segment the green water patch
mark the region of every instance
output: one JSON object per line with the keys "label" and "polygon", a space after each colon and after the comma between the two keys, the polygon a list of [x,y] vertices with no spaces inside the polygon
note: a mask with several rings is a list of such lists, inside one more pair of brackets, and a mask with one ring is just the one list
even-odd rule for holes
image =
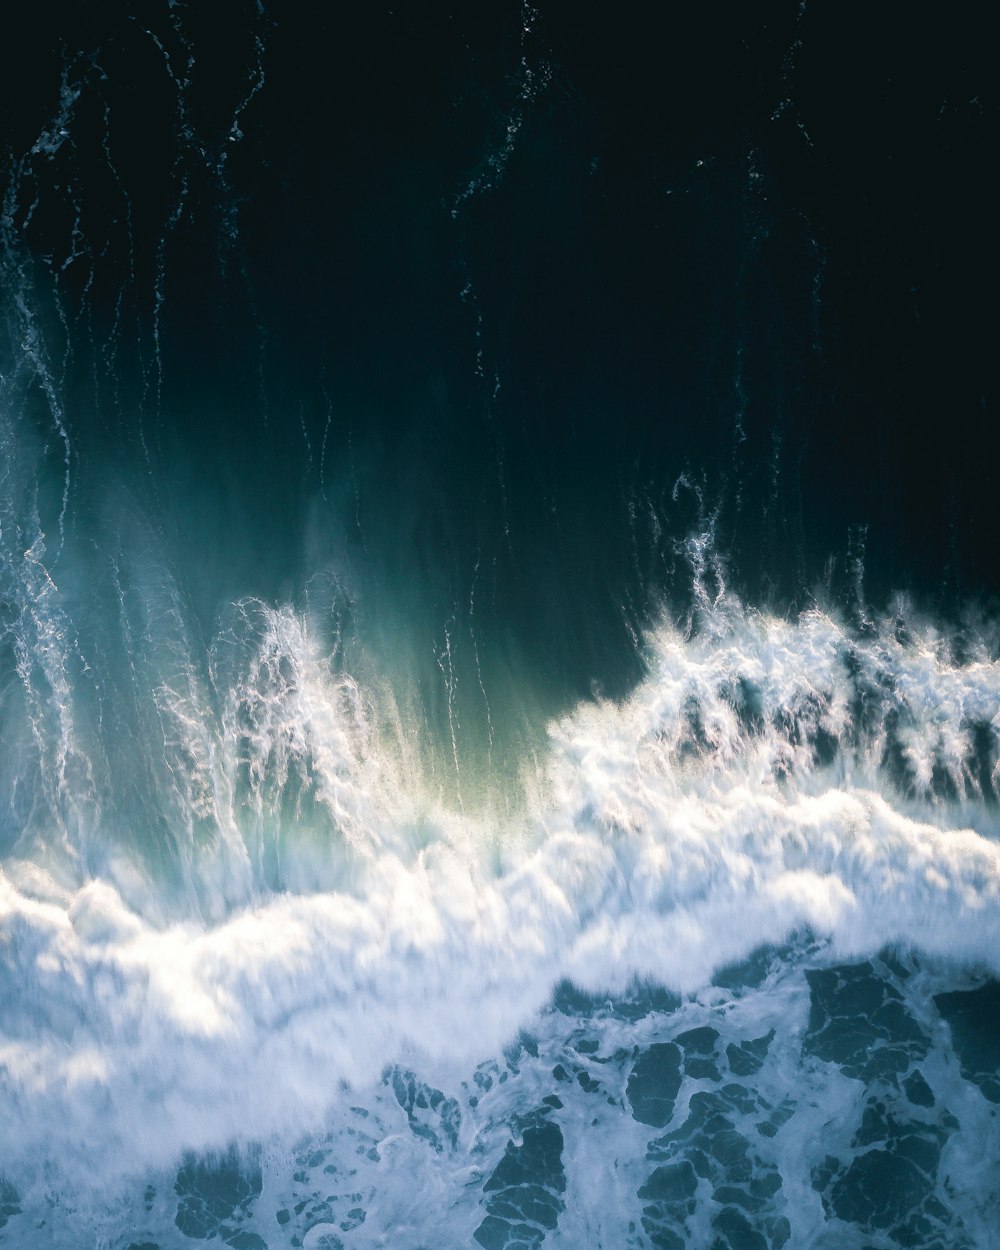
{"label": "green water patch", "polygon": [[990,981],[976,989],[944,993],[935,996],[934,1003],[950,1027],[952,1043],[958,1056],[963,1077],[979,1087],[985,1097],[991,1102],[1000,1103],[1000,982]]}
{"label": "green water patch", "polygon": [[813,1186],[821,1192],[824,1209],[828,1215],[865,1230],[887,1236],[891,1245],[902,1247],[939,1247],[954,1250],[974,1244],[965,1236],[961,1222],[938,1196],[938,1178],[944,1145],[960,1124],[949,1112],[927,1113],[885,1090],[866,1099],[863,1116],[844,1157],[829,1156],[813,1170]]}
{"label": "green water patch", "polygon": [[[908,970],[890,958],[807,972],[812,1004],[802,1052],[837,1066],[844,1075],[864,1083],[865,1094],[860,1118],[847,1145],[812,1168],[812,1180],[828,1217],[885,1239],[887,1245],[932,1250],[962,1250],[975,1244],[952,1206],[944,1162],[944,1147],[961,1126],[958,1119],[936,1096],[926,1076],[929,1064],[940,1061],[925,1030],[916,1020],[905,1002]],[[997,1050],[987,1024],[996,1022],[993,983],[976,990],[950,992],[934,996],[933,1003],[950,1023],[963,1078],[992,1091]]]}
{"label": "green water patch", "polygon": [[0,1173],[0,1230],[3,1230],[12,1218],[21,1214],[21,1208],[19,1204],[19,1196],[15,1187]]}
{"label": "green water patch", "polygon": [[720,1088],[693,1092],[684,1121],[674,1130],[650,1142],[646,1158],[657,1165],[637,1194],[649,1204],[643,1208],[642,1223],[656,1246],[688,1245],[699,1206],[706,1210],[719,1245],[738,1250],[780,1250],[790,1238],[790,1226],[783,1212],[782,1179],[775,1165],[747,1131],[753,1125],[759,1134],[772,1108],[748,1088],[736,1082],[728,1082]]}
{"label": "green water patch", "polygon": [[633,1024],[651,1015],[666,1015],[676,1010],[681,1004],[681,997],[667,988],[652,981],[634,980],[622,994],[612,995],[586,992],[567,979],[558,984],[553,992],[551,1007],[567,1017],[589,1016],[598,1018],[610,1016]]}
{"label": "green water patch", "polygon": [[545,1105],[514,1125],[520,1138],[508,1144],[504,1155],[483,1187],[488,1213],[475,1232],[475,1239],[484,1250],[537,1250],[548,1232],[555,1229],[565,1204],[562,1196],[566,1188],[566,1178],[562,1158],[564,1141],[561,1129],[547,1118],[552,1109]]}
{"label": "green water patch", "polygon": [[461,1109],[456,1099],[452,1098],[420,1081],[413,1072],[394,1067],[385,1078],[391,1085],[399,1105],[405,1112],[410,1131],[428,1141],[439,1154],[446,1149],[454,1150],[457,1146],[461,1120]]}
{"label": "green water patch", "polygon": [[224,1155],[213,1158],[188,1158],[178,1172],[174,1187],[179,1200],[175,1220],[176,1227],[187,1237],[194,1239],[211,1239],[217,1237],[236,1250],[266,1250],[266,1245],[256,1233],[241,1227],[250,1215],[255,1201],[261,1195],[263,1180],[259,1162],[253,1158],[243,1158],[234,1146]]}
{"label": "green water patch", "polygon": [[629,1078],[627,1091],[634,1118],[653,1127],[662,1127],[668,1124],[673,1114],[675,1102],[682,1080],[681,1068],[682,1052],[674,1043],[654,1043],[636,1061]]}
{"label": "green water patch", "polygon": [[869,1081],[881,1078],[893,1080],[913,1063],[926,1057],[930,1047],[930,1040],[908,1011],[901,993],[883,971],[881,976],[872,963],[815,970],[806,973],[811,995],[809,1026],[804,1042],[804,1052],[837,1065],[845,1075]]}

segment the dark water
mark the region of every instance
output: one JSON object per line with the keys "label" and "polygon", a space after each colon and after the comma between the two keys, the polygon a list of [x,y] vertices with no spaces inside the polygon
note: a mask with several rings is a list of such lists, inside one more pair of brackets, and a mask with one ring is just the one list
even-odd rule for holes
{"label": "dark water", "polygon": [[356,6],[169,1],[25,8],[5,16],[0,51],[0,856],[0,1244],[168,1248],[215,1236],[232,1246],[391,1247],[988,1247],[997,1234],[997,781],[1000,723],[994,336],[996,91],[985,12],[785,3],[703,7],[530,4]]}

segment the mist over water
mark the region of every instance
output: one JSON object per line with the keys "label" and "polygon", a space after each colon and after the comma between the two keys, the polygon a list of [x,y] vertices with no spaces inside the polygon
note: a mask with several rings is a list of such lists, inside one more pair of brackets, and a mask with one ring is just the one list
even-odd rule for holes
{"label": "mist over water", "polygon": [[983,153],[997,134],[981,33],[950,19],[928,34],[891,6],[875,19],[781,3],[720,15],[495,3],[468,15],[430,5],[332,14],[317,6],[165,3],[18,15],[4,39],[0,275],[0,1245],[166,1250],[216,1238],[231,1247],[707,1248],[992,1246],[997,1234],[1000,672],[991,343],[981,299],[996,258]]}

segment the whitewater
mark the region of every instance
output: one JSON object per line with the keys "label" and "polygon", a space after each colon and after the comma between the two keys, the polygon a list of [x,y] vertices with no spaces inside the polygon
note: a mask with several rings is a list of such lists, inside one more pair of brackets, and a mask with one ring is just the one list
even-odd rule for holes
{"label": "whitewater", "polygon": [[[1000,927],[1000,861],[996,812],[1000,687],[994,628],[983,619],[948,634],[902,603],[884,620],[850,624],[815,607],[793,619],[764,615],[696,581],[693,615],[649,632],[645,678],[627,699],[588,701],[553,723],[517,814],[459,813],[422,788],[385,711],[337,664],[320,628],[290,607],[240,604],[241,637],[229,631],[199,693],[196,666],[166,629],[152,649],[173,646],[171,680],[130,692],[148,702],[150,742],[132,738],[130,759],[161,756],[166,781],[155,790],[176,863],[159,878],[136,827],[131,846],[97,779],[111,767],[82,736],[56,584],[43,576],[30,618],[36,652],[20,664],[25,731],[6,793],[34,795],[27,828],[11,837],[9,804],[2,880],[4,1241],[29,1247],[43,1224],[52,1245],[172,1245],[221,1232],[235,1246],[524,1245],[679,1245],[734,1213],[736,1245],[865,1245],[888,1228],[922,1219],[944,1245],[986,1246],[996,1220],[997,1084],[986,1049],[951,1038],[934,1003],[993,992]],[[888,1210],[855,1172],[881,1155],[915,1169],[898,1145],[917,1135],[922,1171],[880,1182],[904,1190]],[[701,1175],[698,1139],[715,1116],[738,1141]],[[837,1181],[822,1197],[815,1176],[825,1166]],[[886,1123],[865,1139],[874,1104]]]}

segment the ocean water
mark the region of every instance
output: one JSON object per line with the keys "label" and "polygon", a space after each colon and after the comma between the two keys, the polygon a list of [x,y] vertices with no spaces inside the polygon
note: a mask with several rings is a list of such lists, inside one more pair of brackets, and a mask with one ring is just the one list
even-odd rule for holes
{"label": "ocean water", "polygon": [[469,13],[429,4],[349,12],[311,5],[166,0],[19,13],[3,40],[0,333],[0,1245],[21,1248],[312,1250],[799,1250],[990,1250],[1000,1238],[1000,630],[989,281],[996,267],[985,158],[998,123],[986,33],[957,15],[918,30],[900,5],[869,15],[779,3],[706,12],[491,2]]}

